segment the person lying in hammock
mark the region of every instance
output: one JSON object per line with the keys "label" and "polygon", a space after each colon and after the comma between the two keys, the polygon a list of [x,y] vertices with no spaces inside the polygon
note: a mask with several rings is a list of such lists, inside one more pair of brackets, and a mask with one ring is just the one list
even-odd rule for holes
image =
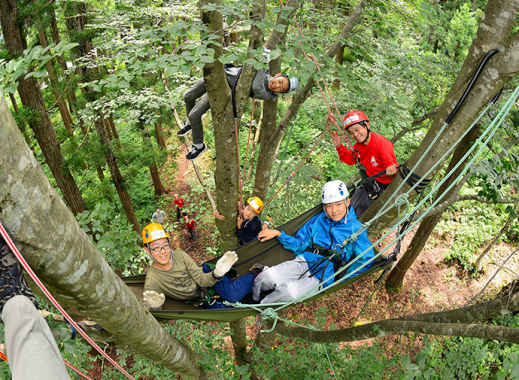
{"label": "person lying in hammock", "polygon": [[263,303],[292,301],[317,288],[319,284],[325,281],[324,286],[330,285],[334,280],[334,273],[342,265],[357,257],[359,258],[347,269],[343,279],[347,278],[352,273],[356,275],[368,269],[372,264],[374,253],[366,230],[350,241],[347,240],[363,227],[357,219],[354,209],[350,205],[349,193],[345,184],[339,180],[334,180],[326,183],[323,187],[322,194],[323,211],[313,217],[300,228],[295,236],[288,235],[284,232],[273,229],[265,229],[259,233],[258,239],[263,242],[276,237],[284,248],[292,251],[296,254],[296,258],[265,269],[254,279],[253,290],[253,300],[259,301],[261,292],[274,290],[260,301]]}
{"label": "person lying in hammock", "polygon": [[[203,114],[207,112],[210,108],[208,97],[205,86],[204,79],[201,79],[184,94],[184,98],[186,109],[187,119],[184,123],[183,128],[178,131],[178,136],[183,136],[192,131],[193,135],[193,143],[191,151],[185,156],[189,160],[194,159],[205,150],[205,146],[203,138],[203,128],[201,119]],[[251,97],[264,100],[272,100],[276,98],[279,93],[287,93],[295,90],[298,85],[298,79],[279,73],[274,76],[264,69],[259,69],[256,73],[251,85],[250,92]],[[243,67],[225,65],[225,72],[234,103],[234,97],[235,89]]]}
{"label": "person lying in hammock", "polygon": [[143,296],[143,301],[149,308],[154,309],[161,308],[165,301],[165,295],[177,300],[188,300],[205,301],[204,306],[210,308],[225,307],[219,302],[215,304],[213,295],[218,296],[218,300],[224,300],[232,302],[238,302],[251,291],[254,278],[258,273],[260,269],[252,268],[250,272],[234,280],[226,275],[238,258],[237,254],[233,251],[227,252],[217,261],[213,271],[205,263],[203,268],[198,266],[192,258],[185,252],[179,249],[173,251],[170,246],[170,239],[168,234],[160,224],[152,223],[143,228],[142,235],[144,249],[153,260],[146,274]]}

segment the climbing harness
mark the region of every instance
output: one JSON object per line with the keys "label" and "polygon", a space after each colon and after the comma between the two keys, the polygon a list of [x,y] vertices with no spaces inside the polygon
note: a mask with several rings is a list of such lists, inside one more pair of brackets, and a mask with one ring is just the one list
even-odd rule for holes
{"label": "climbing harness", "polygon": [[32,269],[21,254],[8,234],[1,222],[0,223],[0,235],[2,236],[14,255],[32,279],[50,301],[61,313],[65,318],[93,348],[105,358],[115,367],[128,378],[134,380],[134,378],[93,341],[83,330],[70,316],[51,294]]}

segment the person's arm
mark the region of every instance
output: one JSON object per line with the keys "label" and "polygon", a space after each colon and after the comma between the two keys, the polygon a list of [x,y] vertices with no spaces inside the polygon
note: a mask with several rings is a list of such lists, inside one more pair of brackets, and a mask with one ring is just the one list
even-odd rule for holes
{"label": "person's arm", "polygon": [[[176,251],[177,259],[182,255],[182,259],[184,262],[186,270],[199,287],[209,287],[215,284],[219,279],[212,272],[208,273],[204,273],[202,268],[186,253],[182,251]],[[179,252],[183,252],[180,255]]]}
{"label": "person's arm", "polygon": [[383,137],[381,140],[381,143],[379,147],[379,152],[383,165],[386,169],[386,173],[388,176],[392,176],[396,174],[398,169],[397,168],[398,165],[395,153],[394,152],[394,146],[390,141]]}
{"label": "person's arm", "polygon": [[359,257],[359,259],[352,264],[347,270],[347,274],[354,273],[351,275],[355,276],[363,272],[368,269],[373,263],[373,257],[375,256],[372,245],[368,237],[367,231],[363,231],[359,236],[356,241],[351,243],[350,254],[349,261],[355,258]]}
{"label": "person's arm", "polygon": [[353,152],[348,149],[348,148],[341,144],[342,145],[336,146],[336,149],[338,153],[340,161],[345,163],[349,165],[353,165],[356,164],[356,160],[354,155]]}
{"label": "person's arm", "polygon": [[298,231],[295,236],[290,235],[282,231],[278,239],[285,249],[291,250],[296,254],[300,254],[304,252],[308,247],[312,245],[312,228],[314,217],[304,224]]}

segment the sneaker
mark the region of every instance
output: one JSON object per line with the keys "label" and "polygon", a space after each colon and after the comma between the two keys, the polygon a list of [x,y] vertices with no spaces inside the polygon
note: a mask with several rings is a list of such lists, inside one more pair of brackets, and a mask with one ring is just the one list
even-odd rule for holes
{"label": "sneaker", "polygon": [[191,151],[186,155],[186,159],[191,160],[195,159],[198,155],[204,151],[206,147],[205,144],[202,143],[202,147],[199,148],[195,146],[197,145],[192,145]]}
{"label": "sneaker", "polygon": [[249,273],[253,274],[255,276],[253,277],[257,277],[265,268],[267,268],[269,267],[260,263],[254,263],[249,269]]}
{"label": "sneaker", "polygon": [[192,131],[192,128],[188,121],[187,121],[185,122],[184,123],[183,128],[180,129],[177,133],[178,136],[180,137],[186,135]]}
{"label": "sneaker", "polygon": [[21,266],[2,237],[0,237],[0,312],[4,305],[8,300],[17,295],[22,295],[28,297],[31,302],[38,308],[38,305],[34,295],[28,286],[24,277],[22,268]]}

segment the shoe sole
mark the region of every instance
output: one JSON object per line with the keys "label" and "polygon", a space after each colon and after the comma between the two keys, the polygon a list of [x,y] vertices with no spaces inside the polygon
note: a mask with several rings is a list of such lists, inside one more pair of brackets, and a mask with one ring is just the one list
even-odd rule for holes
{"label": "shoe sole", "polygon": [[178,136],[181,137],[186,135],[192,132],[192,130],[189,130],[189,131],[182,133],[177,133]]}

